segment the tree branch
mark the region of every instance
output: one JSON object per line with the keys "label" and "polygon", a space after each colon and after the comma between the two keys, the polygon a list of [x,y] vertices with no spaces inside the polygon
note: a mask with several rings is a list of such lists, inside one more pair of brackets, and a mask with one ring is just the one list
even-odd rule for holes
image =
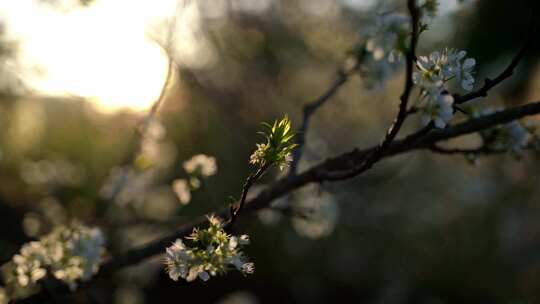
{"label": "tree branch", "polygon": [[[468,154],[475,155],[491,155],[504,154],[510,151],[507,149],[497,149],[493,148],[488,145],[483,145],[479,147],[473,148],[449,148],[443,147],[436,145],[431,146],[433,147],[429,147],[429,150],[435,153],[446,155],[455,155],[459,154],[468,155]],[[530,143],[519,148],[522,150],[532,150],[536,149],[534,143]]]}
{"label": "tree branch", "polygon": [[414,85],[413,79],[414,65],[416,58],[416,48],[418,40],[419,12],[416,6],[416,0],[408,0],[407,5],[411,19],[411,36],[410,45],[406,53],[406,78],[403,91],[400,98],[399,110],[395,120],[389,129],[385,138],[381,145],[380,151],[385,149],[396,137],[400,129],[408,114],[408,110],[407,107],[411,92]]}
{"label": "tree branch", "polygon": [[[518,107],[512,108],[486,116],[470,120],[447,128],[443,130],[433,129],[429,125],[401,140],[391,142],[386,150],[381,152],[381,157],[387,157],[417,149],[427,149],[437,142],[472,133],[500,124],[506,123],[523,117],[540,113],[540,102],[535,102]],[[272,186],[264,190],[255,198],[247,202],[243,212],[249,213],[267,207],[273,200],[309,183],[329,180],[333,173],[348,171],[366,160],[366,158],[379,148],[377,146],[362,150],[356,149],[336,157],[330,158],[298,175],[293,175],[279,180]],[[103,264],[101,273],[107,273],[139,262],[146,258],[162,252],[165,247],[178,238],[188,235],[193,228],[206,225],[206,217],[202,216],[190,223],[179,228],[175,233],[144,246],[130,250],[122,255],[112,258]],[[513,70],[522,58],[525,51],[522,50],[516,55],[507,69],[498,78],[506,79],[509,70]],[[315,109],[325,102],[341,84],[337,84],[313,104],[319,104]],[[407,100],[410,92],[407,88],[412,87],[410,75],[406,81],[403,97]],[[227,215],[227,210],[222,210],[216,214],[223,217]],[[400,105],[401,112],[407,112],[406,103],[404,107]],[[417,41],[415,37],[411,42],[411,46],[415,46]],[[467,101],[472,99],[466,95],[461,100]],[[418,16],[417,11],[413,9],[412,16]],[[409,52],[409,59],[414,56],[414,52]],[[345,179],[353,176],[344,176],[340,179]],[[409,10],[410,4],[414,5],[414,1],[409,1]],[[356,176],[364,171],[356,172]],[[524,49],[529,47],[529,41]],[[412,66],[406,70],[412,71]]]}
{"label": "tree branch", "polygon": [[380,160],[388,146],[393,142],[409,113],[408,107],[408,103],[414,84],[413,78],[415,59],[416,61],[416,48],[418,40],[419,30],[419,11],[416,5],[416,0],[408,0],[407,5],[411,19],[411,37],[409,49],[405,52],[406,58],[406,63],[405,82],[403,91],[400,97],[399,111],[394,121],[388,130],[384,139],[380,145],[368,153],[368,157],[358,166],[349,170],[345,173],[341,172],[335,176],[331,174],[324,177],[328,180],[334,180],[347,179],[353,177],[366,170],[367,170]]}
{"label": "tree branch", "polygon": [[296,174],[298,165],[301,159],[310,122],[312,115],[335,95],[338,91],[348,80],[351,75],[356,71],[357,71],[360,65],[360,59],[356,59],[354,66],[348,70],[340,69],[337,74],[337,77],[330,87],[319,97],[310,103],[306,103],[303,107],[303,117],[301,126],[298,131],[297,140],[298,145],[293,154],[293,160],[291,161],[289,175]]}
{"label": "tree branch", "polygon": [[264,173],[269,167],[269,163],[267,163],[260,167],[254,172],[249,175],[244,184],[242,189],[241,198],[237,206],[231,205],[230,208],[230,216],[229,221],[225,224],[224,229],[227,230],[231,229],[242,210],[244,206],[247,196],[249,190],[252,186]]}
{"label": "tree branch", "polygon": [[[342,180],[353,177],[347,172],[366,161],[374,151],[378,150],[379,146],[375,146],[364,150],[355,149],[352,151],[327,160],[307,170],[300,174],[282,178],[264,190],[255,198],[245,203],[243,214],[251,213],[269,206],[272,201],[310,183],[328,180]],[[540,113],[540,101],[538,101],[474,119],[442,129],[435,129],[425,132],[421,130],[400,140],[393,141],[383,153],[380,158],[388,157],[420,149],[430,149],[435,143],[475,132],[498,125],[507,123],[520,118]],[[203,227],[207,225],[207,216],[200,216],[191,222],[181,226],[174,233],[139,247],[134,248],[122,254],[110,258],[103,263],[97,277],[105,276],[124,267],[136,264],[155,255],[162,253],[165,248],[177,239],[187,236],[197,227]],[[31,303],[42,300],[45,294],[41,293],[21,301],[21,303]],[[214,214],[223,218],[228,215],[229,209],[224,209]],[[362,171],[355,171],[356,176],[370,168],[366,168]],[[88,282],[82,285],[87,285],[92,282]]]}
{"label": "tree branch", "polygon": [[[507,123],[520,118],[540,113],[540,101],[498,112],[487,116],[470,120],[447,128],[443,130],[434,129],[417,140],[411,137],[393,142],[383,154],[383,157],[388,157],[418,149],[429,149],[434,143],[472,133],[501,124]],[[313,182],[318,182],[326,180],[330,173],[342,172],[344,168],[350,168],[364,161],[367,156],[378,147],[374,147],[363,150],[355,150],[327,160],[300,174],[280,179],[273,185],[264,190],[255,198],[246,202],[243,212],[250,213],[268,207],[271,201],[292,191]],[[164,248],[176,239],[187,235],[196,227],[205,226],[207,217],[202,216],[190,223],[181,227],[174,233],[162,239],[157,240],[141,247],[132,249],[121,255],[112,258],[103,264],[100,273],[107,273],[123,267],[135,264],[153,255],[162,253]],[[225,209],[217,213],[218,216],[226,216],[229,210]]]}
{"label": "tree branch", "polygon": [[[433,129],[432,123],[400,140],[395,139],[408,114],[413,114],[414,110],[407,111],[407,106],[413,86],[412,75],[416,56],[415,51],[418,38],[418,11],[414,0],[408,0],[408,8],[411,16],[412,30],[410,47],[406,54],[406,77],[404,89],[400,99],[399,112],[381,144],[363,150],[355,149],[350,152],[328,159],[321,163],[312,167],[300,174],[295,174],[301,156],[310,119],[314,112],[328,101],[348,79],[349,73],[340,73],[331,87],[316,100],[304,106],[304,115],[302,125],[300,129],[299,146],[294,156],[290,175],[277,181],[271,186],[262,191],[259,195],[250,201],[246,201],[247,193],[252,183],[249,177],[244,185],[238,211],[249,213],[268,207],[273,200],[313,182],[332,181],[344,180],[358,175],[370,169],[372,165],[381,159],[415,150],[424,149],[433,150],[436,143],[442,141],[472,133],[524,117],[540,113],[540,102],[535,102],[474,119],[442,129]],[[192,221],[179,227],[174,233],[141,246],[129,250],[122,254],[110,258],[103,263],[97,277],[105,276],[121,268],[136,264],[148,258],[163,252],[164,248],[177,239],[189,235],[194,228],[207,226],[207,216],[200,216]],[[532,43],[536,31],[531,28],[525,46],[518,52],[504,71],[493,80],[486,79],[483,87],[476,91],[462,96],[454,94],[454,103],[460,104],[479,97],[487,96],[488,91],[512,75],[516,67],[521,60]],[[21,301],[21,303],[31,303],[43,300],[44,292]],[[163,92],[150,111],[149,117],[154,116],[163,98]],[[225,218],[230,213],[228,208],[215,213],[219,217]],[[168,84],[170,75],[168,75],[163,91]],[[81,288],[92,283],[83,283]],[[169,73],[171,69],[171,63],[169,63]],[[458,151],[454,149],[446,152]],[[444,149],[437,148],[438,152]]]}
{"label": "tree branch", "polygon": [[471,154],[477,155],[482,154],[486,155],[493,154],[500,154],[508,152],[502,149],[498,150],[493,149],[488,146],[484,145],[476,148],[449,148],[443,147],[436,145],[432,145],[434,146],[427,148],[432,152],[445,155],[449,155],[464,154],[464,155]]}

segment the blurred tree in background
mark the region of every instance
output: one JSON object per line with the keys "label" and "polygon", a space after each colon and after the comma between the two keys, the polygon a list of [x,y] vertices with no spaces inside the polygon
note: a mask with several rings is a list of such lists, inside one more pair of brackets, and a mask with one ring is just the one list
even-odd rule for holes
{"label": "blurred tree in background", "polygon": [[[8,262],[21,246],[74,219],[104,230],[107,255],[113,256],[163,236],[200,215],[227,207],[236,198],[252,169],[248,160],[260,138],[261,121],[271,121],[288,113],[296,130],[302,125],[302,106],[323,93],[350,59],[362,33],[379,13],[406,12],[406,1],[316,0],[185,0],[145,33],[161,47],[171,61],[166,90],[158,111],[148,119],[147,112],[126,108],[105,111],[85,96],[50,94],[35,89],[26,80],[29,67],[21,63],[17,37],[4,22],[0,29],[0,263]],[[266,209],[242,218],[237,232],[249,232],[251,245],[243,249],[257,267],[253,276],[232,273],[203,282],[173,282],[163,268],[163,255],[98,278],[93,284],[57,301],[69,303],[160,303],[168,300],[207,303],[328,303],[332,302],[393,303],[534,303],[540,302],[540,228],[538,152],[528,150],[519,157],[509,154],[481,156],[473,163],[469,157],[418,151],[393,157],[356,178],[337,183],[314,183],[279,199],[276,206],[290,202],[322,212],[320,218],[311,221],[291,212]],[[420,40],[417,53],[423,55],[444,47],[463,49],[477,62],[476,81],[499,74],[524,44],[532,13],[535,25],[539,23],[535,0],[478,0],[462,1],[440,0],[438,14]],[[330,157],[377,144],[396,115],[404,79],[401,68],[382,87],[371,87],[362,73],[354,73],[328,103],[313,115],[299,167],[300,172]],[[473,105],[513,106],[540,99],[538,34],[514,75]],[[217,173],[197,178],[197,187],[192,182],[189,203],[182,203],[174,192],[183,191],[170,185],[194,177],[185,168],[185,161],[200,153],[216,157]],[[66,14],[89,9],[110,0],[35,2]],[[271,168],[250,191],[249,198],[286,173]],[[407,119],[400,136],[422,128],[419,118]],[[450,145],[478,144],[478,136],[470,135],[450,140]],[[131,179],[121,191],[110,186],[114,177]],[[125,73],[145,74],[143,57]],[[110,11],[120,23],[132,11],[127,4],[122,11]],[[81,61],[100,61],[99,54],[77,54]],[[104,64],[94,78],[106,77],[109,67]],[[137,131],[144,124],[152,135],[140,137]],[[135,93],[140,84],[131,84]]]}

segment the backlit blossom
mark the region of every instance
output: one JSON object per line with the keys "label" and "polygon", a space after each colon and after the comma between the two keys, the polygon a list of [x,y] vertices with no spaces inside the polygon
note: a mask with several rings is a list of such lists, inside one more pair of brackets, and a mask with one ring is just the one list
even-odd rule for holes
{"label": "backlit blossom", "polygon": [[190,236],[186,238],[189,246],[185,244],[183,240],[177,239],[171,246],[166,249],[166,255],[165,259],[166,269],[171,279],[176,281],[180,278],[184,279],[189,282],[198,278],[203,281],[207,281],[211,276],[222,275],[232,268],[236,268],[239,271],[245,274],[250,274],[254,272],[254,267],[253,263],[249,263],[241,250],[243,246],[249,244],[249,238],[247,235],[235,236],[228,235],[223,229],[223,224],[219,218],[212,216],[208,218],[209,222],[209,227],[205,229],[195,229]]}
{"label": "backlit blossom", "polygon": [[189,174],[200,175],[204,177],[208,177],[214,175],[217,171],[217,166],[215,157],[209,156],[203,154],[199,154],[194,156],[188,160],[183,162],[183,167],[185,171]]}
{"label": "backlit blossom", "polygon": [[190,186],[186,180],[184,179],[178,179],[172,182],[172,188],[174,192],[178,198],[181,204],[186,205],[190,202],[191,198],[191,191]]}
{"label": "backlit blossom", "polygon": [[264,123],[268,130],[267,132],[261,132],[266,138],[266,143],[256,144],[256,149],[250,157],[250,163],[259,167],[262,167],[266,165],[277,165],[281,171],[286,168],[292,160],[291,152],[297,145],[291,142],[296,133],[292,129],[292,125],[290,119],[285,115],[280,121],[276,120],[272,125]]}
{"label": "backlit blossom", "polygon": [[90,228],[74,222],[71,226],[60,226],[38,240],[23,245],[19,253],[12,257],[12,261],[1,267],[4,279],[11,298],[21,298],[38,289],[38,281],[44,278],[48,273],[67,284],[71,289],[75,289],[79,280],[85,281],[91,278],[98,270],[101,257],[103,251],[104,239],[100,230],[96,228]]}

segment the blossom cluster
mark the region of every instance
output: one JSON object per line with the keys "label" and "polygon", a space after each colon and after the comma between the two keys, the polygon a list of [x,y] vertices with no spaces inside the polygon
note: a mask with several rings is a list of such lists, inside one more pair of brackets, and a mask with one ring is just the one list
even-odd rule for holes
{"label": "blossom cluster", "polygon": [[401,14],[393,13],[377,15],[372,25],[368,26],[361,30],[359,34],[361,43],[359,60],[362,61],[360,72],[362,73],[363,79],[367,87],[375,87],[390,77],[400,66],[399,60],[405,48],[405,41],[408,33],[409,23],[409,17]]}
{"label": "blossom cluster", "polygon": [[[530,134],[535,132],[525,127],[518,121],[513,121],[508,123],[484,130],[480,132],[483,140],[490,149],[508,151],[517,156],[527,144],[529,140]],[[480,116],[492,114],[503,109],[500,108],[488,108],[472,114],[475,116]]]}
{"label": "blossom cluster", "polygon": [[189,282],[198,278],[206,282],[211,276],[222,275],[226,273],[229,269],[234,268],[244,274],[251,274],[254,270],[254,264],[246,261],[247,260],[241,249],[245,245],[249,244],[249,238],[247,235],[235,236],[228,235],[223,228],[223,224],[220,219],[214,216],[208,217],[209,225],[207,229],[195,229],[190,236],[186,238],[190,245],[186,245],[183,240],[177,239],[171,246],[166,249],[166,269],[171,279],[177,281],[179,277]]}
{"label": "blossom cluster", "polygon": [[216,158],[202,154],[198,154],[187,160],[183,162],[183,167],[185,171],[189,174],[197,176],[208,177],[214,175],[217,171]]}
{"label": "blossom cluster", "polygon": [[272,125],[264,123],[264,125],[268,128],[268,132],[264,133],[260,132],[266,137],[266,143],[256,144],[257,148],[250,157],[250,163],[259,167],[274,165],[275,164],[282,170],[287,167],[292,159],[291,151],[298,145],[291,142],[295,135],[295,134],[292,128],[290,119],[285,115],[281,120],[277,121],[277,119]]}
{"label": "blossom cluster", "polygon": [[217,170],[217,165],[215,157],[202,154],[198,154],[183,162],[183,167],[188,176],[186,179],[177,179],[173,181],[172,188],[181,204],[186,205],[191,201],[191,191],[198,189],[201,185],[201,179],[209,177],[216,174]]}
{"label": "blossom cluster", "polygon": [[[373,21],[360,30],[358,34],[360,41],[357,51],[358,60],[361,62],[360,71],[364,84],[369,88],[378,87],[394,73],[401,65],[400,59],[407,48],[407,41],[410,34],[410,17],[406,15],[398,13],[383,13],[376,15]],[[439,5],[439,0],[421,0],[417,3],[420,16],[419,24],[420,28],[420,32],[427,30],[429,22],[436,16]]]}
{"label": "blossom cluster", "polygon": [[452,119],[454,113],[453,108],[454,98],[447,92],[447,85],[449,81],[453,80],[457,81],[462,88],[467,91],[471,91],[475,82],[472,72],[477,62],[472,58],[466,58],[466,52],[452,49],[445,49],[431,53],[429,56],[420,56],[416,62],[417,71],[414,72],[413,77],[414,82],[421,89],[420,103],[421,101],[422,122],[426,124],[432,121],[439,128],[444,128],[448,122]]}
{"label": "blossom cluster", "polygon": [[64,282],[72,289],[76,289],[78,280],[86,281],[98,271],[101,256],[103,251],[104,241],[102,232],[97,228],[90,228],[78,223],[74,223],[69,226],[60,226],[38,240],[23,245],[19,253],[13,256],[11,261],[2,266],[2,275],[6,284],[4,296],[14,299],[23,298],[39,290],[38,281],[49,275]]}

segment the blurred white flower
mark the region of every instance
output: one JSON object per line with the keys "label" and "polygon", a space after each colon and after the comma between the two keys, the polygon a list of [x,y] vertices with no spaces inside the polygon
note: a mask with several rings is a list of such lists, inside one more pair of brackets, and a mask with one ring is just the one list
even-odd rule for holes
{"label": "blurred white flower", "polygon": [[163,140],[166,134],[166,129],[162,123],[158,120],[154,118],[147,122],[146,127],[145,134],[143,134],[144,137],[151,138],[154,140]]}
{"label": "blurred white flower", "polygon": [[128,183],[128,180],[133,174],[131,169],[127,167],[115,167],[111,169],[107,178],[100,190],[100,196],[104,198],[109,200],[115,198],[121,190],[124,185]]}
{"label": "blurred white flower", "polygon": [[202,154],[198,154],[183,163],[183,167],[185,171],[189,174],[200,175],[204,177],[208,177],[213,175],[217,172],[217,168],[216,159],[213,157]]}
{"label": "blurred white flower", "polygon": [[514,151],[519,151],[527,144],[528,134],[527,130],[517,121],[513,121],[504,125],[504,127],[508,135],[508,142],[507,144],[510,149]]}
{"label": "blurred white flower", "polygon": [[300,190],[295,193],[295,198],[291,206],[296,214],[292,219],[292,223],[295,230],[301,235],[315,239],[330,235],[333,231],[338,218],[339,211],[337,203],[334,197],[328,192],[318,189],[316,185],[310,185]]}
{"label": "blurred white flower", "polygon": [[472,74],[476,63],[475,59],[471,58],[465,58],[466,54],[466,51],[447,50],[448,62],[443,68],[443,75],[449,79],[455,77],[457,82],[462,86],[462,88],[468,91],[472,91],[475,80]]}
{"label": "blurred white flower", "polygon": [[24,288],[35,285],[37,281],[46,276],[46,267],[49,258],[47,254],[47,248],[45,248],[41,242],[34,241],[23,245],[19,254],[14,255],[12,259],[14,272],[14,278],[17,284]]}
{"label": "blurred white flower", "polygon": [[425,106],[421,108],[422,115],[421,118],[423,125],[427,125],[432,120],[437,128],[443,128],[450,122],[453,117],[454,113],[453,106],[454,98],[448,94],[444,94],[438,90],[430,90],[428,94],[431,94],[427,98],[428,101]]}
{"label": "blurred white flower", "polygon": [[[259,219],[264,225],[268,225],[272,226],[277,224],[283,216],[281,211],[277,209],[284,209],[288,208],[289,204],[288,196],[282,196],[272,201],[269,208],[264,208],[256,212]],[[263,184],[256,184],[251,187],[249,192],[247,196],[248,201],[253,199],[263,191],[267,186]]]}
{"label": "blurred white flower", "polygon": [[86,281],[98,270],[104,243],[104,239],[100,230],[96,228],[89,228],[81,224],[74,223],[69,226],[59,226],[50,233],[35,241],[30,242],[22,246],[19,254],[14,255],[11,261],[2,267],[4,279],[10,291],[13,298],[19,298],[38,288],[37,282],[46,276],[48,272],[56,278],[64,282],[72,289],[76,288],[78,280]]}
{"label": "blurred white flower", "polygon": [[[530,132],[534,132],[533,129],[529,129],[525,127],[519,121],[515,120],[514,121],[485,130],[481,131],[480,133],[483,139],[488,145],[491,148],[497,150],[508,150],[516,155],[520,154],[522,149],[527,145],[531,137]],[[502,106],[495,108],[485,108],[481,110],[476,109],[473,113],[473,117],[489,115],[503,110]]]}
{"label": "blurred white flower", "polygon": [[34,185],[38,185],[51,187],[58,186],[72,186],[81,184],[84,180],[86,174],[85,169],[82,165],[72,162],[62,158],[53,158],[55,159],[50,159],[35,161],[26,161],[22,164],[20,173],[21,177],[27,184]]}
{"label": "blurred white flower", "polygon": [[378,86],[392,75],[399,67],[399,63],[402,52],[401,45],[402,40],[407,34],[409,24],[407,16],[400,14],[381,14],[376,17],[376,21],[362,29],[359,33],[361,41],[364,45],[365,55],[361,57],[362,62],[360,70],[364,81],[368,87],[374,87]]}
{"label": "blurred white flower", "polygon": [[172,184],[172,188],[179,200],[182,205],[186,205],[190,202],[191,198],[191,191],[190,187],[188,183],[185,179],[176,179],[178,180],[174,180]]}
{"label": "blurred white flower", "polygon": [[89,279],[98,271],[104,244],[105,243],[103,235],[100,229],[87,227],[78,223],[73,223],[72,225],[55,228],[52,232],[41,240],[49,250],[50,268],[53,275],[66,283],[73,289],[77,286],[76,281],[79,280],[85,281]]}

